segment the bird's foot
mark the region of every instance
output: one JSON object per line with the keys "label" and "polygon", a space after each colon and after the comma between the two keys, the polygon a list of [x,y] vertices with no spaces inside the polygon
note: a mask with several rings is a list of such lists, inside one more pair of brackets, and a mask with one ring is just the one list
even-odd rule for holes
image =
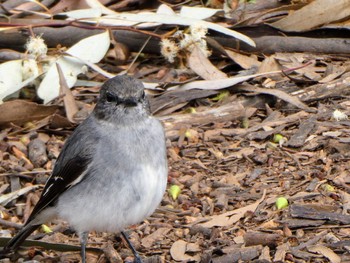
{"label": "bird's foot", "polygon": [[138,254],[136,255],[135,255],[134,259],[134,263],[143,263],[142,259]]}

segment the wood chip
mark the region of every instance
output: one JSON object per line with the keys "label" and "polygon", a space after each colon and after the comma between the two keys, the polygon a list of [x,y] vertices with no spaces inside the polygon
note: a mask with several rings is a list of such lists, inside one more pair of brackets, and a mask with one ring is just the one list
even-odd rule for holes
{"label": "wood chip", "polygon": [[339,263],[341,262],[341,258],[331,250],[331,249],[321,245],[316,245],[308,247],[308,249],[310,252],[322,254],[325,257],[332,263]]}

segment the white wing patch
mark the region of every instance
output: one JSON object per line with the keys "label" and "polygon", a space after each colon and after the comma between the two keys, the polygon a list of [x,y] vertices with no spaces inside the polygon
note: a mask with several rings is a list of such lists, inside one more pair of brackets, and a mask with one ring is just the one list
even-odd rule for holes
{"label": "white wing patch", "polygon": [[77,184],[83,180],[86,174],[89,169],[89,166],[88,166],[83,173],[80,174],[79,177],[78,177],[73,181],[71,183],[67,184],[67,188],[68,186],[69,188]]}
{"label": "white wing patch", "polygon": [[[67,188],[69,188],[77,184],[82,181],[86,174],[88,169],[89,169],[89,166],[88,166],[83,173],[81,173],[79,177],[78,177],[73,181],[71,183],[67,184]],[[60,176],[55,176],[54,178],[53,176],[54,182],[49,185],[43,194],[43,196],[47,195],[52,187],[56,184],[59,184],[58,180],[60,180],[64,181],[64,178]]]}

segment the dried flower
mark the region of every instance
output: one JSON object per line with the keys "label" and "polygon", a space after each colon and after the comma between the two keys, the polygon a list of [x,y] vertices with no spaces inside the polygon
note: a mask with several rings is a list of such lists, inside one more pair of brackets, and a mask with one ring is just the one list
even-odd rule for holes
{"label": "dried flower", "polygon": [[30,37],[28,41],[25,46],[25,47],[29,54],[31,54],[35,56],[36,57],[42,56],[46,56],[48,49],[41,36],[33,36],[35,37]]}
{"label": "dried flower", "polygon": [[336,121],[340,121],[347,120],[348,118],[347,114],[337,109],[333,112],[332,117],[333,115],[333,117]]}
{"label": "dried flower", "polygon": [[180,49],[183,50],[190,50],[191,52],[191,46],[192,46],[194,42],[192,36],[189,34],[183,34],[183,36],[179,44]]}
{"label": "dried flower", "polygon": [[207,47],[207,43],[205,39],[205,35],[206,35],[208,29],[201,23],[196,23],[190,26],[190,34],[184,34],[183,38],[180,42],[180,49],[185,50],[192,52],[195,46],[196,46],[202,51],[204,55],[208,57],[211,53],[208,49]]}
{"label": "dried flower", "polygon": [[209,56],[211,53],[207,47],[207,43],[205,39],[205,35],[206,35],[208,31],[207,27],[205,27],[203,23],[198,22],[190,26],[190,33],[183,33],[182,31],[178,31],[173,34],[172,38],[176,40],[176,41],[169,39],[163,39],[161,42],[161,53],[168,61],[172,63],[177,56],[180,50],[183,51],[192,52],[195,47],[199,48],[205,56]]}
{"label": "dried flower", "polygon": [[201,23],[195,23],[190,26],[190,31],[194,41],[199,41],[203,39],[207,33],[208,32],[208,28],[206,27]]}
{"label": "dried flower", "polygon": [[163,39],[161,42],[161,54],[171,63],[173,63],[179,51],[179,48],[175,42],[169,39]]}

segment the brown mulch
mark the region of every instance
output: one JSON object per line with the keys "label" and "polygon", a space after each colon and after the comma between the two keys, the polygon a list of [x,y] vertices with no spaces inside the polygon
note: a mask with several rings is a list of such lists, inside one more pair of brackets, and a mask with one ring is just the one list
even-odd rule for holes
{"label": "brown mulch", "polygon": [[[334,101],[318,104],[316,114],[295,110],[283,111],[276,109],[257,109],[249,118],[191,126],[178,131],[175,136],[168,130],[169,187],[175,184],[182,189],[175,201],[167,193],[157,212],[149,219],[130,229],[129,233],[133,243],[147,261],[182,261],[223,262],[250,261],[258,258],[267,262],[289,260],[293,262],[329,260],[335,262],[348,260],[349,230],[350,218],[348,214],[349,192],[349,153],[348,148],[349,120],[338,121],[332,118]],[[28,192],[2,202],[2,221],[6,221],[2,236],[11,235],[28,216],[30,209],[38,198],[42,187],[35,187],[43,184],[66,137],[63,131],[40,129],[30,133],[18,134],[13,127],[2,131],[3,140],[1,144],[1,190],[4,197],[11,186],[11,193],[28,186]],[[89,244],[102,250],[89,252],[89,262],[105,262],[108,258],[113,262],[111,254],[116,248],[121,258],[132,257],[131,253],[120,240],[115,241],[113,235],[91,234]],[[44,253],[40,248],[22,249],[21,257],[51,262],[79,260],[79,253],[50,251]],[[42,240],[55,243],[78,244],[78,239],[62,221],[56,220],[49,226],[59,232],[45,236]],[[285,197],[289,202],[289,206],[278,210],[275,203],[278,197]],[[274,134],[280,134],[287,140],[280,144],[273,142]],[[349,114],[347,99],[337,101],[338,105],[345,107],[343,111]],[[34,155],[41,146],[47,155]],[[40,239],[43,235],[41,228],[34,236]],[[196,119],[196,113],[181,113],[192,114]]]}
{"label": "brown mulch", "polygon": [[[168,188],[158,209],[150,218],[126,230],[145,262],[330,262],[350,262],[350,138],[350,122],[347,117],[350,113],[349,85],[350,81],[349,50],[346,21],[331,20],[333,13],[328,16],[330,20],[291,32],[288,25],[276,23],[300,8],[316,12],[311,5],[312,1],[259,1],[255,4],[247,1],[231,7],[230,18],[220,15],[211,20],[218,23],[226,21],[240,32],[249,36],[258,44],[256,49],[214,32],[208,34],[208,45],[213,54],[208,59],[199,53],[181,54],[176,63],[170,64],[159,53],[159,40],[165,36],[170,36],[178,29],[188,32],[188,28],[165,26],[143,32],[130,27],[126,30],[116,28],[110,29],[115,41],[99,66],[109,72],[118,73],[127,70],[129,74],[147,82],[159,84],[156,90],[148,90],[152,111],[163,123],[166,132],[169,168]],[[65,141],[72,131],[91,111],[94,106],[99,87],[107,78],[91,69],[78,77],[83,82],[47,105],[42,105],[31,88],[22,89],[17,98],[0,104],[0,246],[4,245],[22,226],[36,202]],[[72,27],[71,23],[58,17],[51,20],[35,16],[36,6],[25,5],[19,14],[14,1],[4,1],[0,14],[13,15],[13,20],[1,19],[1,27],[18,25],[12,31],[0,31],[0,51],[1,62],[26,57],[28,54],[6,50],[10,48],[20,50],[28,37],[23,31],[41,35],[50,46],[49,55],[58,53],[82,39],[100,32],[101,28],[91,28],[82,22]],[[80,262],[79,241],[73,229],[59,218],[35,231],[16,254],[0,262],[25,262],[31,260],[42,262]],[[132,262],[134,256],[118,233],[90,233],[87,262]],[[210,80],[216,80],[220,79],[250,76],[233,84],[215,90]],[[57,5],[50,7],[52,14],[79,8],[66,1],[59,1]],[[106,1],[117,11],[131,8],[133,1],[124,0],[116,4],[112,1]],[[139,8],[156,8],[158,1],[139,1]],[[185,6],[188,1],[166,1],[178,11],[178,2]],[[209,7],[222,8],[222,1],[208,1]],[[197,87],[189,90],[180,89],[189,82]],[[175,185],[180,191],[178,195],[168,190]],[[20,20],[28,14],[34,15],[29,20]],[[308,26],[302,20],[294,26]],[[340,5],[333,4],[329,7],[338,10]],[[141,46],[149,40],[148,45],[140,52]],[[28,30],[27,23],[37,26]],[[189,1],[200,6],[202,1]],[[86,8],[85,1],[76,2]],[[34,11],[26,13],[24,8]]]}

